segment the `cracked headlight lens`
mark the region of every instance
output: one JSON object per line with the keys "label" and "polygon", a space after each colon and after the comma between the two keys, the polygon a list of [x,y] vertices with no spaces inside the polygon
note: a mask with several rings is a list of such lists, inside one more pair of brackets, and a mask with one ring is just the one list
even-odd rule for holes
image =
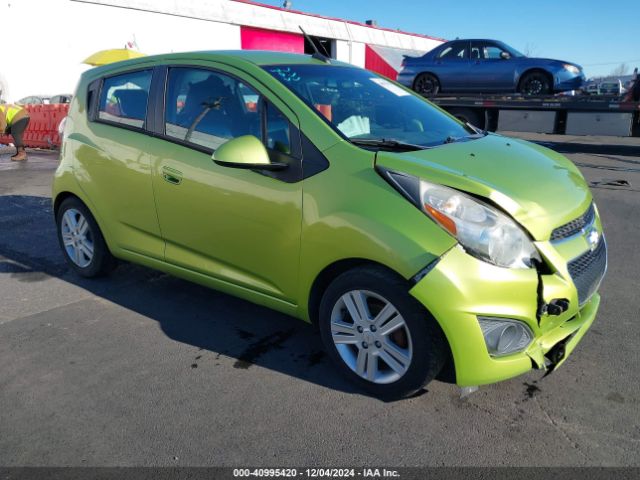
{"label": "cracked headlight lens", "polygon": [[457,238],[461,245],[471,254],[494,265],[511,268],[531,268],[533,264],[532,259],[539,258],[538,252],[525,232],[510,218],[496,209],[480,202],[472,197],[450,188],[429,183],[421,180],[420,185],[421,204],[425,212],[444,228]]}
{"label": "cracked headlight lens", "polygon": [[511,218],[497,209],[480,201],[469,195],[449,187],[430,183],[412,175],[384,170],[383,175],[403,194],[444,229],[456,238],[461,246],[470,254],[482,260],[500,267],[526,269],[534,267],[534,260],[541,261],[541,257],[527,233]]}

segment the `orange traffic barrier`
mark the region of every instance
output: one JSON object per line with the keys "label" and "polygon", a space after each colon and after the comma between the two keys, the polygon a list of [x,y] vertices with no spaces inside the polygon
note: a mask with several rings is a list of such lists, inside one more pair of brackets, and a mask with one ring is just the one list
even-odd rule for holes
{"label": "orange traffic barrier", "polygon": [[[24,134],[23,141],[26,147],[37,148],[58,148],[60,145],[60,138],[58,128],[63,118],[67,116],[69,108],[69,104],[53,104],[49,105],[25,105],[24,108],[29,112],[30,120],[29,124]],[[13,138],[9,135],[0,134],[0,144],[4,144],[13,143]]]}

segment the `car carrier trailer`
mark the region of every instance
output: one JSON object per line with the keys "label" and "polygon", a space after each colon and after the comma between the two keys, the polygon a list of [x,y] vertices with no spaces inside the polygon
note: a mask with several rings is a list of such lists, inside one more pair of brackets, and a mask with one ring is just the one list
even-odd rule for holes
{"label": "car carrier trailer", "polygon": [[465,122],[469,122],[477,127],[491,131],[498,130],[577,135],[591,135],[640,136],[640,77],[636,77],[635,83],[624,97],[583,95],[575,96],[547,96],[535,97],[516,94],[458,94],[444,94],[428,97],[429,100]]}

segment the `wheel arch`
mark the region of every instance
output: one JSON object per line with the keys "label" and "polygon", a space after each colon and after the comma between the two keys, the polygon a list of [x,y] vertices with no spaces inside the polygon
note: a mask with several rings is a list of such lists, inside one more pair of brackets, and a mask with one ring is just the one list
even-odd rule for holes
{"label": "wheel arch", "polygon": [[111,236],[105,227],[105,225],[101,218],[91,204],[91,203],[81,196],[69,190],[63,189],[55,194],[53,201],[53,213],[57,223],[57,216],[59,208],[66,199],[70,198],[74,198],[81,202],[86,207],[93,217],[104,239],[108,249],[112,253],[114,250],[114,246],[111,241]]}
{"label": "wheel arch", "polygon": [[537,66],[533,67],[530,67],[520,73],[519,77],[517,79],[516,88],[519,93],[521,87],[522,79],[526,77],[529,73],[539,72],[543,74],[548,78],[550,82],[550,86],[552,91],[554,90],[554,75],[548,70],[543,67]]}
{"label": "wheel arch", "polygon": [[339,276],[347,271],[368,266],[375,267],[382,269],[393,275],[406,281],[408,286],[410,286],[410,281],[406,279],[396,271],[389,267],[381,263],[369,259],[361,258],[345,258],[331,263],[318,273],[313,282],[310,289],[308,299],[308,315],[311,322],[314,326],[318,326],[320,305],[324,293],[331,283]]}
{"label": "wheel arch", "polygon": [[[320,305],[324,293],[333,281],[342,274],[353,269],[365,267],[375,267],[385,271],[401,280],[407,284],[407,294],[410,295],[409,291],[413,285],[411,279],[407,279],[391,268],[379,262],[364,258],[345,258],[334,262],[327,266],[316,276],[310,290],[308,304],[308,314],[311,324],[318,329]],[[432,313],[426,306],[422,305],[426,313],[435,319],[435,323],[439,327],[445,341],[445,345],[447,358],[441,371],[436,378],[441,381],[448,383],[456,383],[456,369],[454,359],[449,341],[438,319]]]}
{"label": "wheel arch", "polygon": [[[55,196],[53,204],[53,212],[56,217],[61,204],[68,198],[72,197],[76,198],[80,201],[91,211],[88,205],[79,197],[75,194],[69,191],[61,191]],[[94,217],[95,219],[95,214]]]}

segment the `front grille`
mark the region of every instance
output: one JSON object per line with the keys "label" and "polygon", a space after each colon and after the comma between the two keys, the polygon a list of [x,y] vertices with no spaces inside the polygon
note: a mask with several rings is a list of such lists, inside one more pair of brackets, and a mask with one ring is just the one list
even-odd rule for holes
{"label": "front grille", "polygon": [[604,237],[602,237],[597,247],[592,251],[588,251],[568,263],[568,270],[578,291],[578,297],[580,306],[587,302],[597,289],[605,273],[607,266],[607,249]]}
{"label": "front grille", "polygon": [[551,241],[555,241],[567,238],[577,234],[585,227],[589,225],[594,221],[595,215],[595,211],[593,203],[592,203],[584,214],[577,218],[553,230],[550,239]]}

